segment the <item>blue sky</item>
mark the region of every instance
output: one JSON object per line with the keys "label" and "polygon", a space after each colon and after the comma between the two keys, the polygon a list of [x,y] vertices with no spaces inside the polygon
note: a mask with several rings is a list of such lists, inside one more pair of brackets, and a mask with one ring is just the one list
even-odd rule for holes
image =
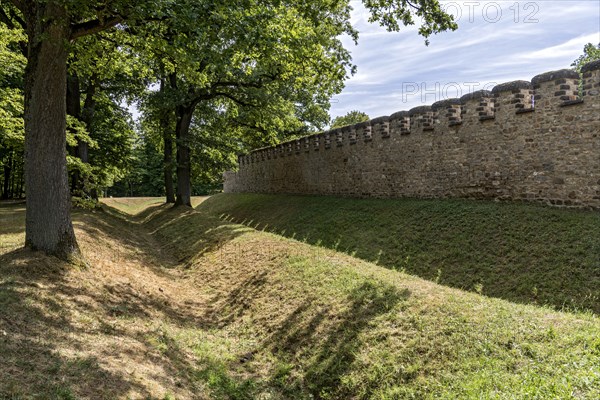
{"label": "blue sky", "polygon": [[349,79],[343,92],[332,99],[330,113],[334,118],[353,110],[363,111],[373,118],[452,97],[458,97],[474,90],[489,89],[496,84],[518,79],[527,80],[540,73],[569,67],[573,60],[581,54],[586,43],[600,44],[600,0],[573,0],[497,1],[442,1],[443,6],[458,18],[459,30],[431,36],[429,46],[425,46],[423,38],[417,34],[417,26],[405,27],[399,32],[391,33],[375,24],[368,23],[369,15],[360,1],[353,1],[352,23],[359,32],[359,41],[357,46],[348,38],[344,38],[344,44],[352,53],[354,63],[358,68],[357,73]]}

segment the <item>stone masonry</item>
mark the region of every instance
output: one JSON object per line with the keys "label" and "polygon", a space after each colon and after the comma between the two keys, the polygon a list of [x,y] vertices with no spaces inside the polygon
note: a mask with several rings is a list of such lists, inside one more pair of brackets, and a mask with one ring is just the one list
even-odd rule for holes
{"label": "stone masonry", "polygon": [[224,192],[241,192],[336,195],[360,197],[404,197],[431,198],[454,197],[538,201],[557,206],[600,208],[600,60],[583,66],[583,97],[578,97],[579,75],[572,70],[553,71],[535,76],[531,81],[516,81],[498,85],[491,91],[478,91],[456,99],[450,99],[377,118],[367,122],[328,131],[255,151],[239,157],[239,171],[225,173]]}

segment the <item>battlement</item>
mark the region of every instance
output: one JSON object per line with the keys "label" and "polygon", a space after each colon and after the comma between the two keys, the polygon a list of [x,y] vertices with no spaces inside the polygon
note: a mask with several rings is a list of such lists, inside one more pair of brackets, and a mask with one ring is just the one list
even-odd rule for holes
{"label": "battlement", "polygon": [[580,77],[577,72],[567,69],[538,74],[529,81],[519,80],[496,85],[491,91],[480,90],[458,98],[448,99],[355,124],[290,141],[239,156],[239,172],[226,174],[225,191],[233,191],[329,194],[386,197],[474,197],[536,200],[558,205],[600,207],[600,62],[596,61],[582,67],[582,97],[579,97]]}

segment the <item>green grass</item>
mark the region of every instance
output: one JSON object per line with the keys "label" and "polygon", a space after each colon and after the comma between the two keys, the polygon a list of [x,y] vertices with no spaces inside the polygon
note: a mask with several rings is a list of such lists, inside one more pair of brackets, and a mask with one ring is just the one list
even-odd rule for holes
{"label": "green grass", "polygon": [[[353,258],[335,251],[290,240],[277,235],[242,227],[230,221],[217,222],[215,212],[238,210],[251,199],[255,209],[245,211],[254,218],[253,225],[269,214],[272,221],[294,209],[294,221],[304,221],[300,226],[309,226],[309,215],[318,215],[333,224],[333,219],[314,203],[330,204],[334,199],[295,198],[280,196],[227,195],[211,198],[198,208],[199,213],[189,213],[176,219],[166,214],[147,223],[165,240],[189,261],[190,274],[202,277],[208,291],[215,290],[214,325],[208,340],[205,336],[178,340],[183,348],[203,342],[201,353],[210,366],[197,375],[204,383],[207,379],[215,399],[279,398],[298,399],[547,399],[579,398],[594,399],[600,396],[600,324],[593,313],[559,313],[543,307],[519,304],[450,288]],[[451,202],[437,206],[446,210],[474,208],[474,213],[499,206],[491,204]],[[338,200],[336,214],[351,209],[352,201]],[[197,260],[194,242],[211,249]],[[359,214],[362,204],[354,199],[354,214],[343,216],[349,219]],[[532,208],[538,212],[555,214],[554,210]],[[372,226],[368,218],[363,218],[362,228]]]}
{"label": "green grass", "polygon": [[521,303],[547,304],[559,309],[600,311],[600,212],[557,209],[522,203],[499,203],[463,200],[353,199],[329,197],[241,194],[215,196],[200,205],[200,209],[246,225],[348,253],[391,269],[402,270],[439,283]]}
{"label": "green grass", "polygon": [[[115,212],[79,212],[73,215],[82,248],[102,262],[85,271],[53,273],[52,259],[17,250],[0,256],[0,329],[8,332],[0,341],[0,398],[78,398],[81,393],[97,398],[210,399],[600,399],[600,320],[594,312],[562,312],[537,304],[524,304],[488,296],[447,286],[448,270],[439,275],[433,265],[431,281],[407,273],[420,248],[477,262],[460,252],[474,249],[477,242],[490,251],[497,229],[483,227],[485,221],[514,220],[518,233],[579,221],[570,241],[589,250],[586,238],[577,243],[577,233],[596,232],[597,214],[514,204],[499,204],[461,201],[363,200],[283,196],[221,195],[206,200],[196,211],[155,205],[132,216]],[[395,246],[369,248],[368,241],[415,249],[414,257],[395,269],[383,262]],[[0,226],[0,236],[19,234],[19,227]],[[279,233],[285,229],[285,236],[261,230],[267,222]],[[588,255],[569,254],[578,262],[588,262]],[[480,231],[477,241],[463,231]],[[550,243],[563,246],[568,240],[553,239]],[[425,240],[437,228],[438,239]],[[22,222],[22,210],[13,207],[15,213]],[[380,265],[364,260],[379,257]],[[548,248],[546,258],[559,252]],[[481,292],[487,295],[487,286],[482,282]],[[99,342],[95,351],[85,352]]]}

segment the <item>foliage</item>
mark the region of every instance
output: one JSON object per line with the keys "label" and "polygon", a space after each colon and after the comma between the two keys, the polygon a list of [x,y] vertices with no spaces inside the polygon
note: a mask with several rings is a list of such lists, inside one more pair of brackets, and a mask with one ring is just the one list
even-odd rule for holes
{"label": "foliage", "polygon": [[90,151],[90,164],[98,169],[97,174],[97,184],[103,187],[110,186],[114,181],[123,177],[131,164],[136,133],[133,127],[133,122],[129,111],[106,94],[99,94],[97,98],[97,102],[94,115],[90,125],[90,136],[98,145],[98,149]]}
{"label": "foliage", "polygon": [[115,183],[108,185],[107,195],[112,196],[164,196],[163,175],[162,152],[157,142],[150,139],[146,133],[142,131],[138,134],[130,161],[130,165],[124,174],[115,179]]}
{"label": "foliage", "polygon": [[420,20],[421,24],[418,30],[419,34],[425,38],[425,43],[428,44],[428,39],[430,35],[449,30],[455,30],[458,26],[454,21],[452,16],[444,12],[444,11],[437,0],[417,0],[413,1],[403,0],[363,0],[365,7],[370,11],[371,15],[369,19],[370,22],[378,22],[390,31],[398,31],[402,25],[408,26],[415,24],[415,15]]}
{"label": "foliage", "polygon": [[0,24],[0,146],[5,147],[22,146],[23,140],[23,75],[26,61],[17,44],[24,39],[24,34],[22,30],[14,29],[10,29],[5,26]]}
{"label": "foliage", "polygon": [[349,125],[351,125],[366,121],[370,119],[366,113],[355,110],[349,112],[344,116],[337,117],[332,121],[331,128],[337,128]]}
{"label": "foliage", "polygon": [[[171,90],[154,109],[160,114],[183,105],[193,110],[201,103],[193,123],[193,133],[185,141],[193,151],[194,164],[193,172],[201,186],[218,184],[221,169],[233,165],[236,152],[306,134],[322,128],[328,121],[329,98],[340,91],[348,74],[354,71],[349,52],[341,45],[340,36],[346,34],[357,40],[358,34],[350,24],[350,5],[348,1],[332,2],[325,0],[306,3],[290,1],[244,2],[231,1],[215,2],[184,0],[144,0],[133,3],[122,0],[109,0],[100,7],[88,2],[75,0],[60,4],[70,25],[69,74],[78,78],[87,96],[79,123],[69,119],[69,145],[85,142],[90,145],[90,164],[69,157],[69,169],[94,187],[111,184],[124,176],[131,150],[131,129],[118,122],[126,120],[118,106],[123,100],[144,97],[144,86],[173,76]],[[10,52],[0,52],[0,66],[2,70],[2,141],[7,142],[8,131],[13,136],[22,131],[22,94],[14,91],[22,87],[25,60],[21,53],[27,38],[17,27],[30,20],[22,2],[12,2],[0,6],[2,49],[10,48]],[[400,0],[364,1],[374,20],[391,30],[415,23],[414,16],[423,21],[419,34],[425,37],[443,30],[455,28],[450,16],[442,12],[437,0],[421,0],[411,3]],[[147,149],[143,158],[150,157],[150,148],[160,149],[160,135],[146,133],[142,140],[153,140],[154,144],[145,144],[137,149]],[[87,108],[88,96],[102,97],[104,109]],[[103,125],[93,114],[98,111],[106,119]],[[120,152],[125,157],[114,157]]]}
{"label": "foliage", "polygon": [[584,46],[583,54],[578,57],[571,65],[576,71],[580,72],[582,66],[588,63],[593,61],[600,60],[600,44],[594,45],[591,43],[589,43]]}
{"label": "foliage", "polygon": [[23,111],[23,74],[26,61],[18,44],[24,40],[24,32],[16,28],[12,29],[0,24],[0,177],[0,191],[3,198],[20,197],[23,189],[22,183],[23,177],[22,170],[23,166],[24,136]]}

